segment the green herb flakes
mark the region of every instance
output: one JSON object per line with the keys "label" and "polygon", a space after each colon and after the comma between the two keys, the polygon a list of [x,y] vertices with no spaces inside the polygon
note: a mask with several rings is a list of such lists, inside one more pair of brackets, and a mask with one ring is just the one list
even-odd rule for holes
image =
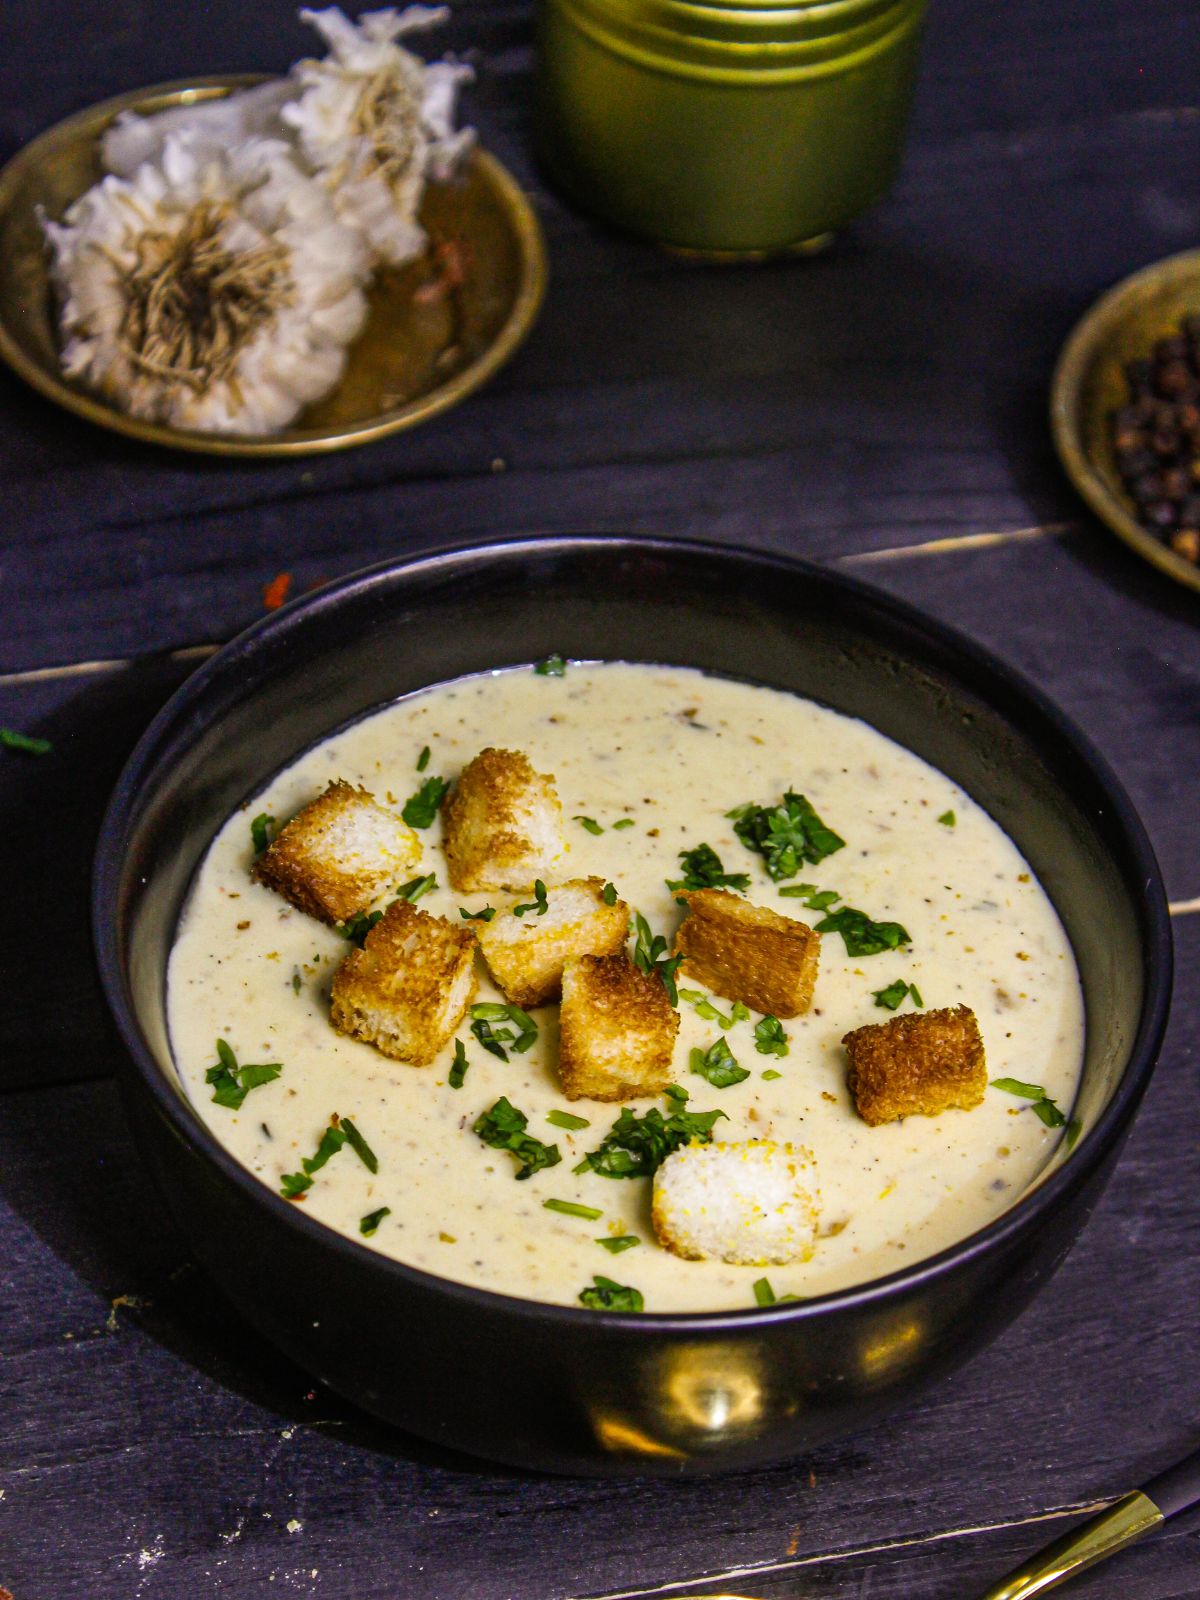
{"label": "green herb flakes", "polygon": [[611,908],[616,902],[618,895],[615,885],[611,882],[606,882],[603,887],[601,893],[602,902]]}
{"label": "green herb flakes", "polygon": [[476,912],[469,912],[464,908],[460,908],[460,917],[465,920],[477,920],[485,922],[489,922],[497,915],[496,908],[489,905]]}
{"label": "green herb flakes", "polygon": [[1057,1105],[1042,1086],[1007,1077],[991,1080],[991,1085],[1005,1092],[1031,1101],[1033,1111],[1048,1128],[1063,1127],[1067,1120]]}
{"label": "green herb flakes", "polygon": [[536,879],[534,887],[534,901],[514,906],[513,911],[517,917],[521,917],[530,912],[535,912],[540,916],[544,916],[549,908],[546,886],[542,879]]}
{"label": "green herb flakes", "polygon": [[365,1237],[373,1236],[384,1218],[391,1214],[391,1208],[386,1205],[360,1218],[359,1233]]}
{"label": "green herb flakes", "polygon": [[1069,1152],[1073,1147],[1078,1138],[1083,1126],[1080,1118],[1074,1117],[1067,1123],[1064,1138],[1064,1149]]}
{"label": "green herb flakes", "polygon": [[651,1176],[666,1157],[676,1149],[695,1140],[704,1143],[711,1142],[714,1123],[727,1114],[719,1110],[691,1114],[683,1109],[688,1099],[687,1091],[674,1086],[667,1091],[674,1108],[667,1119],[654,1107],[639,1118],[628,1108],[624,1108],[595,1151],[589,1153],[574,1170],[578,1173],[590,1170],[608,1178],[619,1179]]}
{"label": "green herb flakes", "polygon": [[748,1020],[750,1015],[748,1008],[740,1001],[734,1002],[728,1016],[720,1012],[707,995],[701,991],[689,989],[678,989],[679,998],[690,1003],[702,1019],[716,1022],[725,1030],[738,1022]]}
{"label": "green herb flakes", "polygon": [[853,958],[868,956],[899,948],[912,942],[911,937],[903,926],[895,922],[875,922],[862,911],[849,907],[843,907],[837,911],[825,916],[816,926],[816,932],[839,932],[843,938],[847,955]]}
{"label": "green herb flakes", "polygon": [[640,1244],[639,1236],[628,1235],[600,1237],[594,1241],[614,1255],[621,1253]]}
{"label": "green herb flakes", "polygon": [[664,936],[652,934],[649,924],[640,912],[635,911],[633,927],[636,937],[633,959],[636,966],[647,975],[656,973],[662,982],[672,1005],[678,1006],[678,993],[674,973],[683,959],[682,955],[666,957],[668,943]]}
{"label": "green herb flakes", "polygon": [[291,1199],[296,1199],[313,1184],[312,1178],[302,1173],[282,1174],[281,1183],[281,1193],[284,1198]]}
{"label": "green herb flakes", "polygon": [[604,1213],[601,1209],[582,1205],[574,1202],[551,1198],[543,1201],[543,1207],[561,1214],[593,1221],[600,1219]]}
{"label": "green herb flakes", "polygon": [[458,1090],[462,1088],[470,1065],[462,1040],[456,1038],[454,1059],[449,1069],[447,1081],[452,1089]]}
{"label": "green herb flakes", "polygon": [[513,1004],[483,1003],[471,1007],[471,1031],[482,1046],[502,1061],[508,1061],[506,1046],[519,1054],[528,1050],[538,1038],[538,1026],[528,1014]]}
{"label": "green herb flakes", "polygon": [[891,1011],[896,1011],[907,996],[911,996],[915,1006],[922,1009],[923,1003],[916,986],[903,980],[898,979],[879,991],[873,991],[873,997],[876,1005]]}
{"label": "green herb flakes", "polygon": [[502,1095],[488,1111],[481,1114],[473,1125],[473,1131],[489,1147],[507,1150],[519,1165],[515,1175],[518,1180],[528,1179],[534,1172],[559,1164],[561,1157],[557,1146],[545,1144],[526,1133],[528,1118]]}
{"label": "green herb flakes", "polygon": [[768,1279],[764,1277],[755,1281],[752,1287],[756,1304],[763,1307],[775,1304],[777,1299],[774,1291]]}
{"label": "green herb flakes", "polygon": [[951,808],[937,818],[937,822],[949,828],[954,828],[956,825],[956,818],[955,813]]}
{"label": "green herb flakes", "polygon": [[788,1055],[789,1051],[788,1037],[779,1019],[767,1013],[754,1027],[755,1048],[758,1053],[782,1058]]}
{"label": "green herb flakes", "polygon": [[577,815],[572,818],[580,824],[586,831],[593,835],[600,835],[605,831],[602,825],[593,818],[581,815]]}
{"label": "green herb flakes", "polygon": [[300,994],[302,986],[302,977],[299,967],[294,968],[290,982],[293,991],[296,995]]}
{"label": "green herb flakes", "polygon": [[422,748],[416,763],[416,770],[419,772],[424,772],[428,766],[431,755],[431,748],[427,745]]}
{"label": "green herb flakes", "polygon": [[630,828],[635,825],[635,819],[628,817],[624,817],[612,823],[611,827],[613,831],[618,831]]}
{"label": "green herb flakes", "polygon": [[749,875],[743,873],[727,874],[717,853],[705,842],[691,849],[679,852],[679,857],[685,876],[677,880],[666,880],[667,887],[674,891],[691,891],[709,888],[727,887],[743,893],[748,890],[750,883]]}
{"label": "green herb flakes", "polygon": [[0,746],[9,749],[39,756],[50,753],[53,748],[52,742],[48,739],[29,735],[4,727],[0,727]]}
{"label": "green herb flakes", "polygon": [[590,1126],[589,1120],[561,1110],[553,1109],[546,1113],[546,1121],[565,1130],[576,1130]]}
{"label": "green herb flakes", "polygon": [[342,1119],[341,1126],[346,1142],[352,1148],[369,1171],[373,1174],[378,1173],[378,1159],[352,1121],[348,1119]]}
{"label": "green herb flakes", "polygon": [[250,828],[253,849],[256,855],[261,855],[271,844],[274,834],[276,818],[264,812],[259,814],[251,821]]}
{"label": "green herb flakes", "polygon": [[336,1112],[324,1130],[314,1155],[301,1160],[302,1173],[284,1174],[281,1180],[281,1191],[285,1198],[294,1198],[311,1186],[313,1175],[348,1144],[372,1174],[378,1172],[378,1159],[352,1121],[338,1117]]}
{"label": "green herb flakes", "polygon": [[782,1074],[778,1071],[774,1069],[767,1069],[761,1073],[761,1078],[766,1081],[773,1081],[781,1078]]}
{"label": "green herb flakes", "polygon": [[282,1065],[277,1063],[239,1065],[234,1051],[224,1038],[216,1040],[217,1065],[206,1069],[205,1081],[213,1087],[212,1102],[233,1110],[240,1109],[248,1093],[257,1088],[278,1078],[282,1071]]}
{"label": "green herb flakes", "polygon": [[412,828],[428,828],[434,822],[444,797],[450,786],[449,781],[436,776],[425,780],[414,795],[409,798],[402,810],[403,820]]}
{"label": "green herb flakes", "polygon": [[745,1080],[750,1076],[748,1069],[742,1068],[735,1059],[725,1039],[721,1036],[706,1051],[695,1047],[691,1050],[689,1059],[690,1071],[701,1076],[715,1088],[729,1087]]}
{"label": "green herb flakes", "polygon": [[346,923],[337,925],[337,931],[345,938],[361,948],[370,932],[382,918],[383,913],[380,909],[366,914],[359,914]]}
{"label": "green herb flakes", "polygon": [[583,1290],[578,1297],[581,1303],[589,1309],[623,1312],[640,1312],[644,1310],[643,1295],[635,1288],[621,1285],[606,1277],[594,1275],[593,1286]]}
{"label": "green herb flakes", "polygon": [[436,872],[412,879],[397,890],[396,901],[405,900],[414,903],[425,894],[438,888]]}
{"label": "green herb flakes", "polygon": [[555,653],[535,664],[533,671],[538,675],[545,677],[564,677],[566,670],[566,661],[561,654]]}
{"label": "green herb flakes", "polygon": [[806,797],[789,790],[784,794],[782,803],[774,807],[765,807],[749,803],[735,808],[726,815],[734,821],[734,831],[747,848],[761,855],[770,878],[776,882],[796,876],[802,863],[814,865],[844,847],[845,841],[823,823]]}

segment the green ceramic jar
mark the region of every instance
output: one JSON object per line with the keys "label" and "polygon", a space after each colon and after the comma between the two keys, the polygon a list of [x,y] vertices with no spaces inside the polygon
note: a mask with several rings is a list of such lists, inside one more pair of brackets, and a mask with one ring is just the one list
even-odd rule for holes
{"label": "green ceramic jar", "polygon": [[612,222],[668,246],[712,254],[751,255],[813,246],[859,214],[884,193],[899,166],[916,65],[924,0],[708,0],[539,0],[537,141],[546,168],[580,204]]}

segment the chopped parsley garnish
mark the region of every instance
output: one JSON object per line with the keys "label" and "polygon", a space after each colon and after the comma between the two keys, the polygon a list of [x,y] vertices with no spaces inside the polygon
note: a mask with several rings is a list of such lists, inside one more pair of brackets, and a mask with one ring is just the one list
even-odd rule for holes
{"label": "chopped parsley garnish", "polygon": [[451,1088],[458,1090],[463,1087],[465,1077],[470,1065],[463,1043],[460,1039],[455,1039],[455,1056],[448,1072],[448,1082]]}
{"label": "chopped parsley garnish", "polygon": [[4,727],[0,727],[0,746],[34,755],[43,755],[49,753],[54,747],[49,739],[29,735]]}
{"label": "chopped parsley garnish", "polygon": [[233,1110],[239,1110],[250,1091],[278,1078],[282,1071],[282,1065],[277,1063],[239,1065],[234,1051],[225,1039],[218,1038],[215,1045],[218,1064],[206,1070],[205,1081],[214,1087],[213,1102]]}
{"label": "chopped parsley garnish", "polygon": [[594,1241],[613,1254],[618,1254],[636,1246],[640,1243],[639,1237],[634,1235],[623,1235],[598,1238]]}
{"label": "chopped parsley garnish", "polygon": [[634,911],[634,930],[637,934],[633,958],[635,965],[645,974],[657,973],[663,983],[672,1006],[678,1006],[678,993],[675,980],[675,972],[682,959],[682,955],[667,957],[668,941],[661,935],[653,935],[647,921],[640,912]]}
{"label": "chopped parsley garnish", "polygon": [[591,1125],[589,1120],[564,1111],[554,1109],[546,1113],[546,1120],[554,1125],[567,1130],[577,1130]]}
{"label": "chopped parsley garnish", "polygon": [[287,1199],[295,1199],[312,1185],[312,1178],[302,1173],[282,1174],[281,1183],[281,1194]]}
{"label": "chopped parsley garnish", "polygon": [[679,858],[686,876],[677,880],[666,880],[667,887],[674,891],[692,891],[707,888],[728,887],[740,892],[748,890],[750,883],[749,875],[743,873],[727,874],[717,853],[705,842],[691,849],[679,852]]}
{"label": "chopped parsley garnish", "polygon": [[378,1160],[356,1127],[349,1119],[340,1119],[335,1115],[323,1132],[314,1155],[301,1161],[302,1172],[282,1175],[281,1191],[286,1198],[294,1198],[312,1185],[312,1176],[348,1143],[371,1173],[378,1172]]}
{"label": "chopped parsley garnish", "polygon": [[340,1125],[346,1142],[352,1148],[369,1171],[373,1174],[378,1173],[378,1159],[353,1122],[348,1119],[342,1119]]}
{"label": "chopped parsley garnish", "polygon": [[755,1047],[759,1054],[773,1055],[780,1058],[787,1056],[789,1052],[788,1037],[779,1019],[767,1013],[756,1025],[754,1029]]}
{"label": "chopped parsley garnish", "polygon": [[937,819],[939,823],[949,828],[955,827],[956,823],[956,818],[954,810],[950,809],[940,815]]}
{"label": "chopped parsley garnish", "polygon": [[1042,1086],[1028,1083],[1012,1078],[1007,1077],[991,1080],[991,1086],[1013,1095],[1030,1100],[1032,1104],[1032,1110],[1047,1127],[1054,1128],[1063,1126],[1066,1122],[1064,1115]]}
{"label": "chopped parsley garnish", "polygon": [[436,872],[412,879],[397,890],[396,900],[406,900],[413,903],[427,893],[437,888],[437,881]]}
{"label": "chopped parsley garnish", "polygon": [[545,915],[549,907],[545,883],[540,878],[535,880],[534,891],[534,901],[514,906],[513,911],[518,918],[529,912],[535,912],[540,916]]}
{"label": "chopped parsley garnish", "polygon": [[603,1213],[602,1209],[579,1204],[574,1202],[551,1198],[543,1201],[543,1207],[565,1215],[581,1218],[585,1220],[594,1221],[602,1217]]}
{"label": "chopped parsley garnish", "polygon": [[627,829],[635,825],[635,819],[628,817],[624,817],[612,823],[611,827],[613,831],[617,831]]}
{"label": "chopped parsley garnish", "polygon": [[346,923],[338,924],[337,929],[344,938],[360,947],[364,945],[367,936],[382,918],[383,913],[380,909],[369,913],[359,914]]}
{"label": "chopped parsley garnish", "polygon": [[923,1009],[923,1001],[916,986],[903,980],[898,979],[879,991],[873,991],[873,998],[877,1006],[893,1011],[897,1010],[907,995],[912,997],[914,1006]]}
{"label": "chopped parsley garnish", "polygon": [[666,1157],[676,1149],[695,1140],[704,1143],[711,1142],[714,1123],[727,1115],[722,1110],[694,1113],[682,1109],[689,1097],[685,1091],[673,1085],[668,1093],[673,1105],[672,1114],[665,1118],[655,1107],[639,1118],[628,1107],[622,1110],[613,1126],[595,1151],[589,1153],[574,1170],[578,1173],[589,1170],[612,1179],[651,1176]]}
{"label": "chopped parsley garnish", "polygon": [[726,814],[734,821],[734,831],[746,847],[762,856],[770,879],[777,882],[795,876],[803,863],[814,865],[844,847],[845,841],[823,823],[806,797],[789,790],[784,794],[782,803],[774,807],[765,807],[749,803],[735,808]]}
{"label": "chopped parsley garnish", "polygon": [[302,977],[299,968],[295,968],[290,982],[294,993],[300,995],[302,984]]}
{"label": "chopped parsley garnish", "polygon": [[840,893],[832,890],[820,890],[814,885],[807,883],[780,888],[779,892],[781,897],[798,898],[810,909],[823,911],[841,899]]}
{"label": "chopped parsley garnish", "polygon": [[473,1125],[473,1131],[489,1147],[507,1150],[519,1165],[515,1175],[518,1180],[528,1179],[534,1172],[559,1164],[561,1156],[557,1146],[544,1144],[526,1132],[528,1118],[502,1095],[488,1111],[481,1114]]}
{"label": "chopped parsley garnish", "polygon": [[761,1076],[763,1080],[768,1081],[776,1080],[781,1078],[782,1074],[778,1071],[774,1069],[769,1069],[762,1072]]}
{"label": "chopped parsley garnish", "polygon": [[618,897],[617,891],[615,885],[611,882],[606,882],[603,887],[601,893],[601,898],[606,905],[610,907],[614,905]]}
{"label": "chopped parsley garnish", "polygon": [[1082,1122],[1080,1118],[1074,1117],[1067,1124],[1064,1136],[1064,1148],[1069,1152],[1078,1138],[1082,1128]]}
{"label": "chopped parsley garnish", "polygon": [[546,677],[564,677],[566,670],[566,662],[561,654],[555,653],[536,663],[533,669],[535,674]]}
{"label": "chopped parsley garnish", "polygon": [[366,1237],[372,1236],[377,1230],[382,1220],[391,1213],[391,1207],[383,1206],[361,1218],[359,1226],[360,1234]]}
{"label": "chopped parsley garnish", "polygon": [[750,1015],[748,1008],[740,1001],[734,1001],[728,1017],[719,1011],[702,991],[687,989],[679,989],[678,993],[680,998],[692,1004],[696,1012],[702,1019],[717,1022],[722,1028],[727,1029],[738,1022],[748,1020]]}
{"label": "chopped parsley garnish", "polygon": [[862,911],[849,907],[844,907],[827,915],[815,925],[818,932],[836,932],[842,935],[847,955],[851,957],[864,957],[899,948],[912,942],[911,937],[903,926],[895,922],[875,922]]}
{"label": "chopped parsley garnish", "polygon": [[259,814],[251,821],[250,828],[253,848],[256,855],[262,854],[269,846],[274,835],[275,821],[274,817],[264,812]]}
{"label": "chopped parsley garnish", "polygon": [[635,1288],[621,1285],[604,1276],[594,1275],[593,1286],[583,1290],[578,1297],[581,1303],[589,1309],[629,1312],[640,1312],[644,1310],[643,1295]]}
{"label": "chopped parsley garnish", "polygon": [[444,797],[450,786],[449,781],[438,777],[431,777],[423,782],[418,790],[405,804],[401,813],[404,821],[412,828],[429,828],[435,819]]}
{"label": "chopped parsley garnish", "polygon": [[600,835],[605,831],[602,825],[593,818],[581,815],[577,815],[572,818],[581,824],[586,831],[594,835]]}
{"label": "chopped parsley garnish", "polygon": [[[538,1038],[538,1026],[528,1014],[513,1004],[483,1003],[471,1007],[471,1031],[482,1046],[503,1061],[509,1060],[505,1045],[517,1053],[525,1053]],[[515,1026],[492,1026],[511,1023]]]}
{"label": "chopped parsley garnish", "polygon": [[753,1283],[753,1291],[756,1303],[760,1306],[767,1306],[775,1304],[777,1298],[768,1279],[763,1277]]}
{"label": "chopped parsley garnish", "polygon": [[720,1037],[705,1051],[694,1047],[690,1053],[690,1071],[701,1076],[715,1088],[724,1088],[743,1081],[750,1076],[749,1071],[739,1065],[724,1038]]}
{"label": "chopped parsley garnish", "polygon": [[465,920],[478,920],[489,923],[497,914],[495,907],[487,906],[476,912],[469,912],[464,908],[460,908],[460,917]]}
{"label": "chopped parsley garnish", "polygon": [[423,772],[428,766],[431,754],[430,747],[427,745],[422,748],[416,763],[416,771]]}

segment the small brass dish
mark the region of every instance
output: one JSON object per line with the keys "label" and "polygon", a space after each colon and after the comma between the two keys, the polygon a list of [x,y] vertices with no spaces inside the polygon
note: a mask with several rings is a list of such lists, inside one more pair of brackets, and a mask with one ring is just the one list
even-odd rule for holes
{"label": "small brass dish", "polygon": [[1116,285],[1095,304],[1070,334],[1057,364],[1051,386],[1051,422],[1055,445],[1066,472],[1093,511],[1123,540],[1170,577],[1200,591],[1200,570],[1140,525],[1117,468],[1109,421],[1111,412],[1129,402],[1124,367],[1131,360],[1150,355],[1155,340],[1178,331],[1183,316],[1200,311],[1200,249],[1159,260]]}
{"label": "small brass dish", "polygon": [[416,425],[452,407],[482,386],[509,359],[529,330],[543,301],[546,256],[540,229],[528,201],[506,168],[483,150],[474,150],[457,180],[427,186],[420,215],[431,245],[418,262],[377,274],[369,290],[368,324],[350,351],[346,373],[336,390],[301,414],[298,424],[270,436],[229,436],[178,429],[124,414],[95,393],[66,379],[59,364],[55,305],[47,251],[38,219],[39,206],[54,221],[103,174],[98,159],[99,137],[122,110],[149,113],[217,98],[262,81],[262,74],[202,78],[137,90],[86,109],[47,130],[20,151],[0,173],[0,356],[41,394],[88,420],[131,437],[184,450],[228,457],[269,457],[325,453],[359,445]]}

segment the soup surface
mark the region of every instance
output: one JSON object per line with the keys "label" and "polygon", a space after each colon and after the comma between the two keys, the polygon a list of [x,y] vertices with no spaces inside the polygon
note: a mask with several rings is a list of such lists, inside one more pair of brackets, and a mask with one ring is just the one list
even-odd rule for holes
{"label": "soup surface", "polygon": [[[915,1262],[978,1230],[1013,1203],[1042,1170],[1064,1129],[1045,1125],[1032,1100],[990,1086],[980,1107],[867,1127],[846,1090],[845,1032],[894,1015],[875,998],[900,982],[914,984],[925,1007],[971,1006],[986,1044],[988,1076],[1036,1084],[1069,1116],[1082,1059],[1082,999],[1072,951],[1050,902],[1010,839],[949,779],[869,726],[789,694],[678,669],[612,663],[569,667],[561,677],[521,669],[459,680],[404,699],[314,746],[226,823],[202,864],[179,929],[169,968],[169,1019],[177,1069],[200,1116],[242,1163],[274,1190],[315,1151],[333,1113],[351,1119],[379,1161],[374,1175],[348,1145],[319,1169],[299,1203],[322,1222],[418,1269],[507,1294],[571,1305],[598,1274],[641,1290],[647,1313],[749,1307],[765,1272],[774,1294],[806,1297],[868,1281]],[[329,1020],[329,983],[350,948],[345,937],[251,880],[253,817],[266,812],[284,821],[339,777],[398,807],[432,774],[451,779],[487,744],[525,751],[537,771],[555,774],[569,849],[552,881],[598,875],[670,941],[681,914],[665,880],[682,878],[680,852],[708,843],[729,872],[750,874],[749,899],[814,925],[824,913],[782,894],[725,813],[747,802],[776,805],[787,788],[804,794],[846,846],[796,877],[910,933],[909,946],[853,959],[837,932],[825,932],[812,1011],[784,1022],[786,1056],[758,1052],[754,1016],[724,1028],[681,995],[674,1075],[694,1111],[721,1109],[717,1140],[772,1139],[805,1146],[815,1155],[821,1220],[810,1260],[767,1269],[679,1259],[657,1243],[650,1223],[650,1181],[573,1170],[611,1128],[621,1106],[565,1099],[555,1076],[557,1005],[536,1010],[537,1042],[502,1062],[460,1024],[469,1067],[460,1088],[450,1082],[453,1040],[430,1067],[409,1067],[334,1031]],[[560,1148],[561,1162],[519,1182],[511,1156],[484,1145],[471,1126],[502,1095],[528,1117],[528,1133]],[[421,872],[438,875],[420,908],[449,917],[529,897],[449,891],[438,818],[422,834]],[[280,1063],[279,1077],[252,1089],[238,1109],[215,1103],[207,1076],[219,1037],[245,1062]],[[689,1070],[690,1052],[724,1037],[748,1078],[721,1089]],[[601,1211],[598,1221],[545,1208],[550,1199]],[[503,1000],[480,964],[478,1003]],[[556,1110],[588,1121],[577,1129],[546,1120]],[[662,1099],[633,1102],[636,1114],[672,1107]],[[362,1220],[387,1207],[374,1232],[364,1237]],[[615,1254],[599,1241],[637,1238]]]}

